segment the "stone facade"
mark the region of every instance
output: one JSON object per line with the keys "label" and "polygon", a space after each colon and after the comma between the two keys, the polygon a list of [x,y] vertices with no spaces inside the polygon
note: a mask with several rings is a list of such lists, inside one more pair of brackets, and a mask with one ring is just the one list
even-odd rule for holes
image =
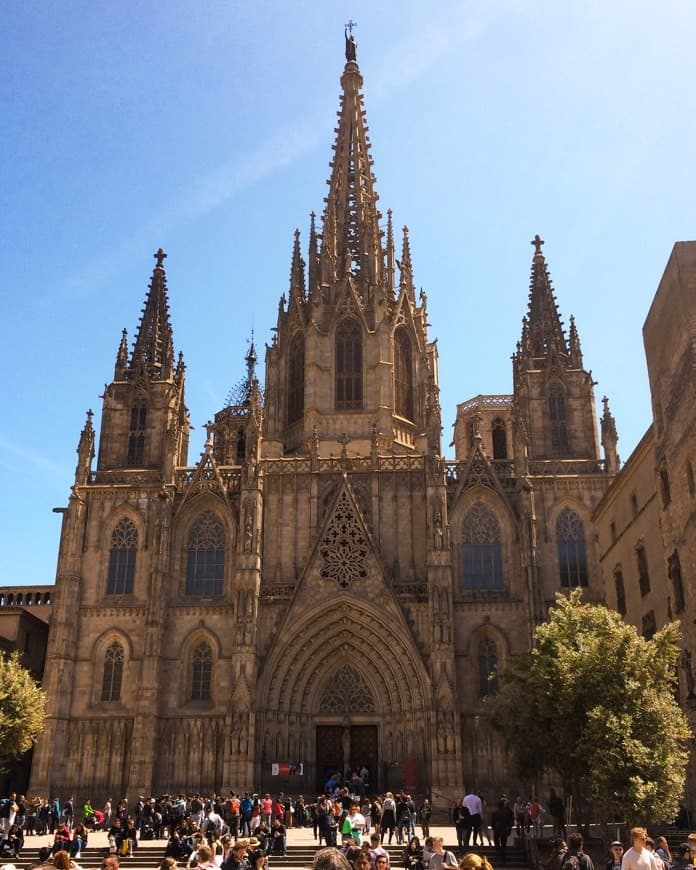
{"label": "stone facade", "polygon": [[[694,657],[696,653],[696,592],[693,581],[696,565],[696,402],[696,242],[676,242],[643,327],[654,421],[598,506],[593,519],[596,525],[609,606],[614,606],[645,635],[651,635],[669,621],[679,620],[682,636],[682,654],[679,666],[679,694],[692,726],[696,728],[696,692],[694,686]],[[692,759],[686,797],[689,807],[696,805],[696,792]]]}
{"label": "stone facade", "polygon": [[[607,406],[602,420],[605,460],[600,459],[591,375],[584,368],[577,329],[563,330],[539,236],[534,242],[528,312],[513,360],[513,394],[477,397],[458,406],[454,461],[442,458],[437,346],[428,333],[427,298],[415,292],[408,232],[405,228],[398,260],[391,211],[383,233],[369,148],[358,64],[348,51],[328,194],[319,230],[312,216],[306,263],[296,233],[288,297],[281,298],[274,338],[266,350],[264,392],[258,383],[253,343],[244,380],[228,406],[213,415],[200,461],[189,466],[184,360],[174,354],[163,254],[159,250],[133,350],[122,335],[113,380],[105,390],[96,470],[92,469],[96,437],[90,412],[80,438],[75,483],[64,517],[45,681],[49,696],[48,729],[37,746],[31,788],[41,793],[121,794],[260,788],[313,792],[331,770],[367,765],[374,790],[406,785],[439,801],[459,796],[465,784],[492,790],[510,781],[503,751],[486,722],[486,699],[495,689],[495,671],[511,654],[527,649],[554,593],[581,584],[591,600],[604,600],[602,577],[590,517],[617,469],[616,434]],[[271,776],[275,762],[303,764],[302,777]]]}

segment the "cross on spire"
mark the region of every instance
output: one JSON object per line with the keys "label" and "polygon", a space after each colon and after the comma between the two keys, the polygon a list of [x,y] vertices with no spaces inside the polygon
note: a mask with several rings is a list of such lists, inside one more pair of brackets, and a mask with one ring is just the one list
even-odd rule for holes
{"label": "cross on spire", "polygon": [[534,246],[536,254],[541,254],[541,246],[545,244],[544,240],[540,236],[539,234],[536,234],[534,239],[529,243]]}
{"label": "cross on spire", "polygon": [[167,255],[161,247],[160,247],[156,253],[152,255],[157,261],[157,266],[162,266],[164,259],[166,259]]}
{"label": "cross on spire", "polygon": [[350,19],[349,20],[345,25],[346,29],[348,30],[350,35],[352,36],[352,29],[357,26],[357,25],[358,24]]}

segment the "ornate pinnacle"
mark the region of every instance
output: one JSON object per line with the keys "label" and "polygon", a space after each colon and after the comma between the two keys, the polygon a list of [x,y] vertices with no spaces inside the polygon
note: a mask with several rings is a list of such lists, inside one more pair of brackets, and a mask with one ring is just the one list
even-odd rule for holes
{"label": "ornate pinnacle", "polygon": [[167,255],[161,248],[153,255],[157,262],[153,272],[141,318],[131,360],[131,368],[140,363],[152,378],[166,379],[171,376],[174,363],[173,337],[169,315],[169,309],[167,295],[166,278],[163,262]]}
{"label": "ornate pinnacle", "polygon": [[536,358],[544,357],[551,353],[558,354],[568,359],[569,353],[548,270],[541,248],[544,242],[537,233],[531,243],[535,250],[531,270],[527,329],[523,328],[522,352]]}

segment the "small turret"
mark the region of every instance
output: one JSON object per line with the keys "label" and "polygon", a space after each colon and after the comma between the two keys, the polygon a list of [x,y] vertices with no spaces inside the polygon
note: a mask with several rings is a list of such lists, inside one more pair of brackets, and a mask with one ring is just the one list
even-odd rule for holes
{"label": "small turret", "polygon": [[114,376],[114,380],[124,380],[128,362],[127,329],[123,329],[116,360]]}
{"label": "small turret", "polygon": [[95,432],[92,424],[93,412],[90,408],[87,412],[86,421],[81,433],[77,449],[78,459],[75,474],[75,485],[84,485],[88,483],[90,478],[92,461],[94,457],[95,453],[94,445],[95,441]]}
{"label": "small turret", "polygon": [[571,367],[581,369],[583,368],[583,359],[581,345],[576,325],[574,316],[570,315],[570,321],[569,338],[570,360]]}
{"label": "small turret", "polygon": [[407,297],[411,302],[415,302],[415,297],[412,270],[412,264],[409,239],[409,231],[407,226],[403,226],[402,258],[399,264],[400,272],[400,293],[406,293]]}
{"label": "small turret", "polygon": [[601,441],[604,452],[607,473],[616,474],[620,467],[620,459],[617,450],[618,437],[615,420],[609,409],[609,400],[605,395],[602,400],[603,404],[603,413],[600,421],[601,435]]}

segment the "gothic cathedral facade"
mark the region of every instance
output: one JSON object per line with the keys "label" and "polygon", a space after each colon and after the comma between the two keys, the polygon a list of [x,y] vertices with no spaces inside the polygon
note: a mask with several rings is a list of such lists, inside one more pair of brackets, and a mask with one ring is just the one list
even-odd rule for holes
{"label": "gothic cathedral facade", "polygon": [[556,592],[583,585],[590,600],[603,601],[604,593],[590,516],[617,470],[616,430],[606,402],[601,424],[604,459],[600,454],[591,375],[585,370],[576,325],[563,329],[539,236],[535,238],[528,310],[513,360],[513,394],[478,396],[457,406],[454,460],[442,457],[437,344],[429,337],[426,295],[415,291],[407,229],[397,249],[390,211],[383,232],[363,107],[362,78],[353,52],[347,51],[328,196],[319,228],[312,215],[306,264],[296,232],[288,294],[281,299],[273,342],[266,348],[264,388],[257,379],[254,344],[247,355],[247,375],[231,404],[214,414],[200,460],[189,465],[184,357],[175,355],[164,263],[160,249],[131,352],[124,332],[103,401],[96,469],[92,468],[97,435],[90,412],[80,438],[75,482],[64,514],[45,680],[48,697],[48,725],[35,750],[31,789],[40,794],[92,796],[269,789],[312,794],[333,770],[367,766],[373,791],[406,786],[439,802],[461,795],[463,784],[485,790],[510,781],[503,749],[488,726],[485,701],[495,689],[495,672],[511,654],[527,649]]}

